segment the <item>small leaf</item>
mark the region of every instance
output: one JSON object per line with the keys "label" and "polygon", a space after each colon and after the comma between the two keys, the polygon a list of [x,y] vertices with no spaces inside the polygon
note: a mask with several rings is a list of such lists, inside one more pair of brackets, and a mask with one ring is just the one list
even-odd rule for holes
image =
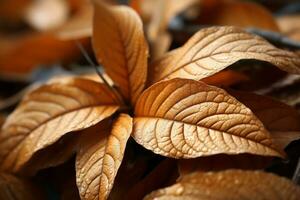
{"label": "small leaf", "polygon": [[280,177],[272,174],[259,171],[226,170],[228,171],[224,171],[213,173],[193,173],[182,178],[177,184],[154,192],[144,198],[146,200],[157,200],[167,199],[169,200],[186,199],[197,200],[195,199],[211,200],[215,199],[222,200],[246,200],[250,199],[261,200],[296,200],[300,195],[300,187],[294,184],[286,178]]}
{"label": "small leaf", "polygon": [[0,199],[3,200],[40,200],[45,199],[45,197],[41,191],[34,185],[30,182],[26,180],[22,179],[19,178],[9,174],[0,173]]}
{"label": "small leaf", "polygon": [[119,103],[108,88],[101,84],[90,80],[78,78],[69,78],[64,81],[48,84],[40,87],[26,95],[19,106],[7,119],[1,130],[0,139],[0,157],[1,169],[13,171],[17,171],[37,152],[53,144],[66,134],[72,131],[77,131],[94,125],[113,114],[118,108]]}
{"label": "small leaf", "polygon": [[108,129],[100,130],[101,134],[98,132],[93,133],[93,135],[83,135],[84,139],[78,154],[76,161],[77,184],[79,189],[80,195],[83,200],[98,199],[107,199],[113,185],[115,177],[122,161],[127,141],[132,131],[132,119],[129,115],[121,114],[119,118],[114,122],[110,135]]}
{"label": "small leaf", "polygon": [[131,8],[123,6],[109,6],[104,4],[99,1],[96,1],[94,11],[93,40],[93,47],[98,61],[104,66],[107,73],[113,80],[120,89],[124,97],[134,103],[142,91],[145,85],[147,74],[147,67],[148,47],[144,37],[142,22],[137,14]]}
{"label": "small leaf", "polygon": [[298,112],[294,108],[276,100],[266,96],[263,96],[252,93],[242,92],[230,90],[229,93],[235,97],[241,102],[251,109],[254,114],[259,118],[266,128],[271,134],[274,141],[281,149],[285,148],[288,144],[294,140],[300,139],[300,116]]}
{"label": "small leaf", "polygon": [[[213,27],[211,28],[203,29],[198,32],[182,47],[174,53],[171,52],[167,54],[159,60],[153,63],[150,73],[150,81],[153,83],[162,80],[174,78],[186,78],[198,80],[209,76],[218,72],[236,62],[245,59],[254,59],[268,62],[276,66],[285,71],[292,73],[300,73],[300,60],[299,56],[292,52],[276,48],[265,40],[257,36],[248,33],[238,28],[232,27]],[[173,59],[167,58],[172,57]]]}
{"label": "small leaf", "polygon": [[248,153],[262,155],[281,156],[275,147],[269,134],[262,124],[247,107],[242,104],[223,90],[197,81],[185,79],[173,79],[166,81],[160,82],[145,90],[139,98],[135,108],[134,129],[133,136],[138,143],[154,152],[165,156],[177,158],[192,158],[223,153],[230,154]]}

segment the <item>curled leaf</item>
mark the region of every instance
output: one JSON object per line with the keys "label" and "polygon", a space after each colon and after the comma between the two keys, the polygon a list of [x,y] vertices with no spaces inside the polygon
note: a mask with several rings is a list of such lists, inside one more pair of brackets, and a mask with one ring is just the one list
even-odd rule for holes
{"label": "curled leaf", "polygon": [[93,47],[98,61],[104,66],[107,73],[113,80],[120,89],[122,94],[126,99],[130,99],[132,103],[135,102],[137,98],[143,90],[146,80],[147,72],[147,67],[148,47],[144,37],[142,22],[137,14],[131,8],[123,6],[108,6],[96,0],[94,10],[93,39]]}
{"label": "curled leaf", "polygon": [[0,137],[0,157],[1,169],[14,171],[18,171],[35,153],[53,144],[66,134],[72,131],[77,131],[91,126],[112,115],[118,108],[119,103],[109,89],[102,84],[90,80],[78,78],[71,78],[64,81],[44,85],[34,90],[25,96],[21,103],[17,108],[7,119],[1,130]]}
{"label": "curled leaf", "polygon": [[214,199],[223,200],[246,200],[250,199],[261,200],[297,200],[300,195],[300,187],[294,184],[286,178],[280,177],[272,174],[259,171],[226,170],[228,171],[224,171],[213,173],[193,173],[182,178],[178,183],[166,188],[158,190],[145,197],[144,200],[159,200],[166,199],[170,200],[187,199],[195,200],[197,199],[210,200]]}
{"label": "curled leaf", "polygon": [[253,114],[250,109],[239,102],[223,90],[197,81],[186,79],[172,79],[167,81],[163,81],[156,84],[145,90],[139,98],[135,108],[134,126],[133,137],[138,143],[154,152],[165,156],[179,158],[191,158],[211,155],[223,153],[230,154],[248,153],[262,155],[281,156],[280,152],[275,147],[269,134],[262,124]]}
{"label": "curled leaf", "polygon": [[221,71],[211,76],[202,79],[200,80],[204,82],[207,84],[216,86],[221,87],[227,86],[227,87],[241,82],[249,80],[249,78],[245,75],[241,73],[231,70],[223,70],[225,71]]}
{"label": "curled leaf", "polygon": [[76,162],[77,184],[79,189],[80,195],[83,200],[98,199],[107,199],[108,196],[111,190],[118,170],[122,161],[127,141],[132,131],[132,119],[129,115],[121,114],[119,118],[114,122],[111,133],[106,129],[95,132],[91,135],[83,135],[84,137],[81,147],[77,156]]}
{"label": "curled leaf", "polygon": [[292,73],[300,73],[300,60],[299,56],[292,52],[279,49],[275,47],[262,38],[248,33],[238,28],[232,27],[213,27],[201,30],[192,37],[184,46],[179,48],[175,53],[171,52],[167,54],[159,60],[153,63],[150,73],[150,81],[153,83],[162,80],[174,78],[186,78],[198,80],[209,76],[218,72],[236,62],[245,59],[254,59],[268,62],[276,66],[285,71]]}

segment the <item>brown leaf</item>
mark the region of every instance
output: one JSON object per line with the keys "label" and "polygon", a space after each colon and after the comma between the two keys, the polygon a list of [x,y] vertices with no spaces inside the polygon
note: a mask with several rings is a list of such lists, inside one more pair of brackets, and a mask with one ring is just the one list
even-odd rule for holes
{"label": "brown leaf", "polygon": [[235,97],[241,102],[251,109],[254,114],[259,118],[266,128],[271,134],[274,141],[281,149],[285,148],[288,144],[294,140],[300,139],[300,116],[298,112],[294,108],[276,100],[266,96],[257,95],[252,93],[242,92],[230,90],[229,93]]}
{"label": "brown leaf", "polygon": [[40,200],[45,199],[45,196],[43,196],[42,192],[34,185],[30,182],[26,180],[24,180],[9,174],[0,173],[0,199],[3,200]]}
{"label": "brown leaf", "polygon": [[77,185],[82,199],[86,200],[95,199],[107,199],[113,185],[115,177],[122,161],[127,141],[132,131],[132,119],[129,115],[121,114],[119,118],[114,123],[110,134],[108,129],[100,130],[101,134],[98,132],[93,133],[93,135],[88,135],[84,138],[76,160]]}
{"label": "brown leaf", "polygon": [[[74,41],[62,41],[52,34],[48,33],[28,33],[18,37],[0,37],[0,73],[27,73],[29,72],[40,64],[53,64],[59,62],[67,63],[71,61],[74,62],[74,59],[80,58],[80,52]],[[80,40],[84,45],[89,43],[85,40]]]}
{"label": "brown leaf", "polygon": [[138,101],[135,107],[134,129],[133,136],[138,143],[158,154],[170,157],[179,158],[192,158],[223,153],[230,154],[248,153],[262,155],[281,156],[275,147],[269,134],[265,129],[263,125],[253,114],[250,109],[245,106],[232,97],[223,90],[197,81],[186,79],[173,79],[166,81],[160,82],[152,86],[143,92]]}
{"label": "brown leaf", "polygon": [[273,17],[271,12],[264,7],[255,2],[251,2],[220,0],[202,0],[200,8],[200,15],[196,21],[200,24],[223,25],[229,25],[246,28],[249,27],[255,27],[275,31],[279,31],[278,25]]}
{"label": "brown leaf", "polygon": [[96,0],[94,10],[93,43],[94,50],[99,63],[103,64],[107,73],[113,80],[120,89],[124,97],[134,103],[142,91],[146,82],[147,72],[147,67],[148,47],[144,37],[142,23],[138,15],[131,8],[123,6],[108,6]]}
{"label": "brown leaf", "polygon": [[241,82],[249,80],[249,78],[245,75],[239,72],[238,72],[231,70],[223,70],[225,71],[221,71],[211,76],[202,79],[200,80],[206,83],[206,84],[222,87],[226,86],[227,87]]}
{"label": "brown leaf", "polygon": [[292,182],[285,178],[274,175],[274,174],[256,171],[228,170],[226,171],[211,173],[212,172],[204,173],[193,173],[181,179],[177,184],[154,192],[144,198],[146,200],[154,199],[158,200],[165,199],[171,200],[186,199],[194,200],[198,199],[205,200],[246,200],[250,199],[261,200],[297,200],[300,195],[300,190],[299,186],[293,184]]}
{"label": "brown leaf", "polygon": [[0,153],[1,169],[13,171],[17,171],[37,152],[53,144],[57,141],[64,135],[72,131],[77,131],[91,126],[112,115],[118,108],[118,102],[109,89],[101,84],[90,80],[77,78],[67,79],[64,83],[63,81],[42,86],[26,95],[18,107],[7,119],[1,130],[0,139]]}
{"label": "brown leaf", "polygon": [[284,33],[287,33],[295,29],[300,29],[300,23],[299,25],[300,19],[300,15],[295,14],[293,15],[286,15],[278,17],[276,19],[281,31]]}
{"label": "brown leaf", "polygon": [[[279,49],[275,47],[260,37],[247,33],[240,29],[232,27],[211,27],[213,28],[202,29],[197,33],[182,47],[174,53],[171,52],[159,60],[153,63],[150,74],[150,79],[153,83],[162,80],[174,78],[178,77],[198,80],[209,76],[218,72],[236,62],[245,59],[254,59],[269,62],[283,70],[292,73],[300,73],[300,58],[295,53]],[[171,57],[175,59],[167,58]]]}

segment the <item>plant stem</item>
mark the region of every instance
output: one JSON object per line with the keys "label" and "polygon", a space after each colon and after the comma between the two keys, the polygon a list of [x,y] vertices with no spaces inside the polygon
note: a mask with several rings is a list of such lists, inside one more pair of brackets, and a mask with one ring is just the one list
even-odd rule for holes
{"label": "plant stem", "polygon": [[105,85],[112,91],[120,102],[124,105],[125,105],[125,103],[124,99],[121,94],[117,89],[117,88],[112,85],[111,86],[103,75],[99,68],[92,60],[89,56],[87,52],[84,48],[80,42],[76,41],[76,44],[82,54],[89,64],[95,68],[96,72]]}

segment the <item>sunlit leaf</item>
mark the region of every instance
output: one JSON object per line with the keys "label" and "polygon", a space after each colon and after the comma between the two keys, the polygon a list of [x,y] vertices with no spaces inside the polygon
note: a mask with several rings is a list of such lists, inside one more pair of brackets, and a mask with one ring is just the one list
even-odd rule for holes
{"label": "sunlit leaf", "polygon": [[21,103],[17,108],[7,119],[1,130],[0,139],[0,157],[1,169],[13,171],[17,171],[37,152],[53,144],[66,134],[72,131],[77,131],[91,126],[112,115],[118,108],[119,103],[108,88],[101,84],[90,80],[78,78],[74,78],[61,82],[43,85],[25,96]]}
{"label": "sunlit leaf", "polygon": [[130,136],[132,129],[132,119],[129,115],[121,114],[119,118],[114,122],[111,132],[107,129],[99,130],[99,132],[95,132],[91,135],[83,135],[84,137],[76,161],[77,185],[78,185],[81,198],[85,200],[96,199],[107,199],[113,185],[115,177],[122,161],[127,141]]}
{"label": "sunlit leaf", "polygon": [[96,0],[94,10],[93,39],[93,45],[96,56],[99,62],[104,66],[107,73],[113,80],[120,89],[122,94],[126,99],[130,99],[132,103],[135,102],[137,98],[142,91],[146,82],[147,70],[148,47],[144,37],[142,22],[137,14],[131,8],[123,6],[109,6]]}
{"label": "sunlit leaf", "polygon": [[173,79],[155,84],[143,92],[138,101],[135,107],[134,127],[133,136],[138,143],[154,152],[165,156],[179,158],[192,158],[223,153],[228,154],[250,153],[260,155],[281,156],[280,151],[276,150],[270,135],[259,120],[254,115],[251,110],[239,102],[223,90],[206,84],[201,82],[185,79]]}
{"label": "sunlit leaf", "polygon": [[268,62],[290,73],[300,73],[300,60],[299,56],[292,52],[276,48],[265,40],[257,36],[247,33],[240,29],[233,27],[211,27],[213,28],[202,29],[197,33],[182,47],[175,51],[175,53],[171,52],[152,64],[150,75],[150,79],[152,83],[162,80],[174,78],[178,77],[198,80],[207,77],[216,73],[236,62],[240,60],[249,59],[254,59]]}

